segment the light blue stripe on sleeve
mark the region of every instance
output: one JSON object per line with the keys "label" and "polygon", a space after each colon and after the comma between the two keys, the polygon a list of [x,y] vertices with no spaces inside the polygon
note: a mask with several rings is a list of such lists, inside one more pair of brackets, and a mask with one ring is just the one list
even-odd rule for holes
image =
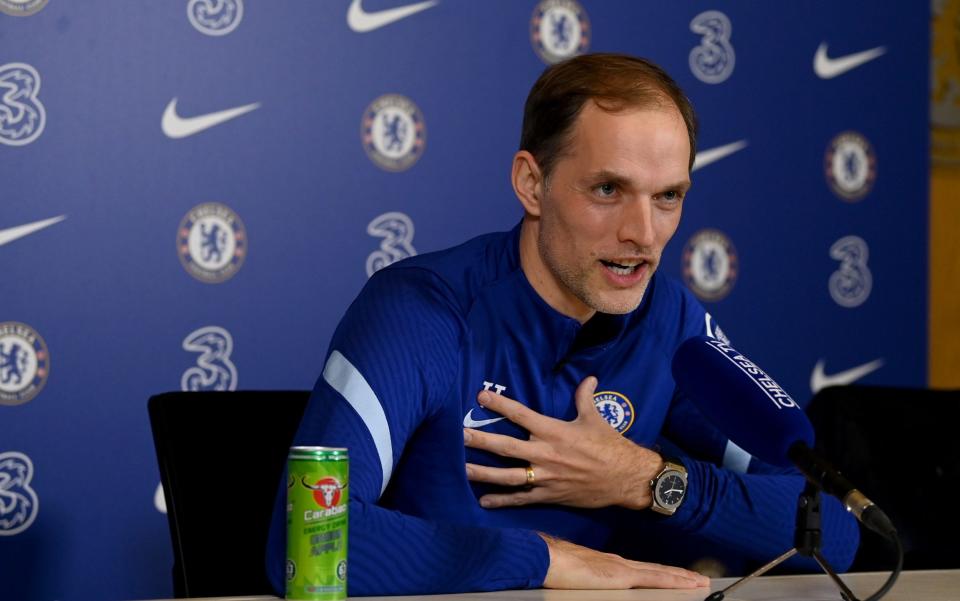
{"label": "light blue stripe on sleeve", "polygon": [[736,445],[732,440],[728,440],[727,444],[724,451],[723,463],[723,467],[737,473],[743,474],[747,473],[751,456],[748,452]]}
{"label": "light blue stripe on sleeve", "polygon": [[335,350],[331,353],[323,372],[323,378],[328,384],[343,396],[359,415],[372,436],[382,466],[382,483],[380,492],[381,496],[390,479],[392,472],[392,450],[389,426],[380,401],[362,374],[339,351]]}

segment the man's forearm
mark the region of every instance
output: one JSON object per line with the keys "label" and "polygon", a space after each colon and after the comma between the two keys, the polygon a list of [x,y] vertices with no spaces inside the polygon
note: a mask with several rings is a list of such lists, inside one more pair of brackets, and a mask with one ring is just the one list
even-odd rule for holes
{"label": "man's forearm", "polygon": [[[664,521],[664,527],[675,527],[721,544],[733,552],[757,562],[764,562],[779,555],[794,545],[794,524],[798,497],[805,479],[799,475],[767,474],[738,474],[703,461],[685,460],[688,473],[687,497],[675,515]],[[846,570],[852,562],[859,543],[859,530],[855,520],[835,498],[824,496],[822,503],[822,552],[835,569]],[[788,563],[795,568],[814,570],[817,566],[812,559],[797,556]]]}
{"label": "man's forearm", "polygon": [[532,531],[517,529],[486,528],[445,522],[436,522],[410,516],[372,504],[351,500],[349,537],[350,557],[349,596],[424,594],[499,590],[515,588],[536,588],[541,587],[549,564],[549,553],[543,540]]}

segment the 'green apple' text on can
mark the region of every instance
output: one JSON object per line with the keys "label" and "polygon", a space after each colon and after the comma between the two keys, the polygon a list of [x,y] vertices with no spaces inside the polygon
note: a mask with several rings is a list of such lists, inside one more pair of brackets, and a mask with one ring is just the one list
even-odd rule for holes
{"label": "'green apple' text on can", "polygon": [[288,457],[287,507],[286,599],[309,601],[328,601],[344,599],[347,595],[348,489],[349,462],[347,448],[303,447],[291,447]]}

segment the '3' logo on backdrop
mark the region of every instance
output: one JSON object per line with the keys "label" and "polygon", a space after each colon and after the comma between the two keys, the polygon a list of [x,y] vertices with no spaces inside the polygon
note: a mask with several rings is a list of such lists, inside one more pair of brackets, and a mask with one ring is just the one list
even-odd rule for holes
{"label": "'3' logo on backdrop", "polygon": [[187,7],[187,13],[190,23],[200,32],[210,36],[222,36],[230,33],[238,26],[243,16],[243,5],[242,0],[189,0]]}
{"label": "'3' logo on backdrop", "polygon": [[690,24],[690,30],[703,36],[700,44],[692,49],[689,55],[689,64],[692,72],[697,78],[705,83],[716,84],[723,82],[733,73],[735,62],[734,48],[730,42],[732,27],[730,20],[724,13],[717,11],[706,11],[694,17]]}
{"label": "'3' logo on backdrop", "polygon": [[35,141],[41,134],[44,128],[46,119],[45,109],[38,97],[41,82],[39,74],[33,66],[23,63],[10,63],[0,66],[0,143],[13,146],[22,146]]}
{"label": "'3' logo on backdrop", "polygon": [[375,251],[368,256],[366,263],[366,269],[368,277],[373,275],[376,271],[404,258],[416,255],[417,251],[412,245],[414,234],[414,225],[411,219],[403,213],[397,212],[388,212],[373,219],[367,226],[367,233],[372,236],[383,238],[379,250]]}
{"label": "'3' logo on backdrop", "polygon": [[868,266],[869,250],[867,243],[861,237],[850,235],[837,240],[830,248],[830,257],[840,262],[838,269],[832,273],[829,279],[829,292],[834,301],[842,307],[853,308],[862,304],[869,298],[872,288],[872,275]]}
{"label": "'3' logo on backdrop", "polygon": [[0,536],[9,536],[18,534],[28,528],[36,518],[39,506],[37,494],[30,486],[34,471],[33,464],[29,457],[22,453],[12,451],[0,453]]}
{"label": "'3' logo on backdrop", "polygon": [[203,391],[207,390],[224,391],[232,391],[237,389],[238,377],[237,369],[230,359],[233,348],[233,339],[228,331],[218,326],[206,326],[189,333],[182,344],[184,350],[201,353],[194,366],[187,369],[183,374],[181,380],[181,389],[185,391]]}

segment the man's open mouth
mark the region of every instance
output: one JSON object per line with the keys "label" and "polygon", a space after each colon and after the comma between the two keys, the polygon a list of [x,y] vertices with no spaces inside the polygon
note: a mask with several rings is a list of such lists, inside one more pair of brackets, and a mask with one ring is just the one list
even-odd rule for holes
{"label": "man's open mouth", "polygon": [[642,261],[632,261],[616,262],[604,260],[601,260],[601,263],[616,275],[625,276],[632,274],[645,263]]}

